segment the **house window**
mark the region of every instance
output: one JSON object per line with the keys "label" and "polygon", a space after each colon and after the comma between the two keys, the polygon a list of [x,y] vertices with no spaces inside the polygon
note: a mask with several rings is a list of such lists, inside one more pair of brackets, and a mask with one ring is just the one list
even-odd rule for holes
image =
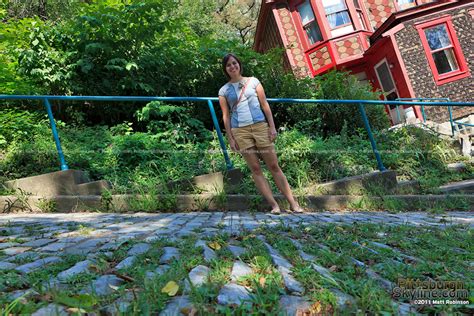
{"label": "house window", "polygon": [[362,9],[359,3],[359,0],[353,0],[354,6],[356,10],[358,21],[359,19],[360,25],[361,25],[363,29],[367,30],[367,27],[364,18],[363,14]]}
{"label": "house window", "polygon": [[325,10],[327,19],[331,29],[333,29],[344,26],[351,23],[349,12],[344,0],[322,0],[322,3]]}
{"label": "house window", "polygon": [[397,0],[398,7],[402,10],[407,9],[407,8],[416,6],[416,4],[415,0]]}
{"label": "house window", "polygon": [[451,17],[447,16],[436,20],[423,23],[416,26],[418,30],[427,58],[435,80],[438,85],[460,79],[469,76],[467,65],[453,27]]}
{"label": "house window", "polygon": [[454,49],[448,33],[446,24],[441,24],[424,30],[425,35],[428,43],[431,54],[439,74],[442,74],[454,71],[459,70],[454,53]]}
{"label": "house window", "polygon": [[309,41],[311,45],[323,40],[319,27],[316,20],[312,9],[309,0],[306,0],[305,2],[297,7],[298,12],[301,18],[303,27],[307,35]]}

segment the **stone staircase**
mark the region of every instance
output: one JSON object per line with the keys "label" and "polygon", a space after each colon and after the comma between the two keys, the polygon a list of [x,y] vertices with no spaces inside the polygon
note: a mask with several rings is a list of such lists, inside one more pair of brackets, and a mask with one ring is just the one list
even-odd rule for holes
{"label": "stone staircase", "polygon": [[112,188],[111,183],[105,180],[90,181],[87,175],[84,171],[76,170],[65,170],[9,181],[4,184],[7,189],[20,189],[25,192],[34,196],[50,197],[55,196],[69,196],[100,195],[105,190],[109,190]]}

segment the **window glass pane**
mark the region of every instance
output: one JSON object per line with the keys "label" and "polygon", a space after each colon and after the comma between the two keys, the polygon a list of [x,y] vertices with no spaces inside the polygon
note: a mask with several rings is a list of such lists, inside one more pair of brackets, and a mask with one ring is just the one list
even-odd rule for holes
{"label": "window glass pane", "polygon": [[386,61],[376,68],[377,72],[384,92],[388,92],[393,90],[395,89],[394,84],[390,75],[390,72]]}
{"label": "window glass pane", "polygon": [[413,3],[416,1],[414,0],[399,0],[397,1],[399,5],[401,5]]}
{"label": "window glass pane", "polygon": [[458,66],[452,48],[451,48],[444,50],[433,53],[433,58],[435,62],[438,73],[441,74],[447,73],[456,70],[458,70]]}
{"label": "window glass pane", "polygon": [[301,17],[303,25],[304,25],[311,21],[315,19],[311,6],[309,2],[309,0],[306,0],[306,2],[299,6],[298,7],[298,11]]}
{"label": "window glass pane", "polygon": [[425,29],[425,33],[430,49],[433,50],[439,49],[445,47],[450,46],[451,44],[445,23],[431,28]]}
{"label": "window glass pane", "polygon": [[343,0],[323,0],[322,2],[325,10],[326,12],[326,14],[329,14],[339,11],[347,9]]}
{"label": "window glass pane", "polygon": [[351,23],[350,17],[348,12],[347,11],[343,11],[341,12],[340,12],[328,15],[327,18],[331,28],[333,28],[346,24]]}
{"label": "window glass pane", "polygon": [[316,22],[314,21],[304,27],[304,30],[305,28],[309,40],[311,44],[313,44],[322,40],[322,36],[319,28]]}
{"label": "window glass pane", "polygon": [[358,11],[357,12],[358,18],[361,25],[363,29],[367,29],[367,28],[365,24],[365,20],[364,20],[362,12]]}

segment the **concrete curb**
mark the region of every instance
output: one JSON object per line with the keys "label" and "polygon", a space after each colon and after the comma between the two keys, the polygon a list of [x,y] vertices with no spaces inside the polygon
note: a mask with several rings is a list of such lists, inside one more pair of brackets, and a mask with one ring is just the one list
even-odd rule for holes
{"label": "concrete curb", "polygon": [[[64,213],[90,211],[123,212],[156,211],[172,212],[179,211],[200,211],[247,210],[264,211],[270,208],[260,195],[216,195],[208,194],[143,196],[131,195],[114,195],[109,199],[104,199],[100,196],[95,195],[42,197],[38,196],[30,196],[24,199],[14,196],[0,196],[0,213],[21,211],[40,212],[59,212]],[[332,210],[385,210],[389,209],[400,210],[425,210],[436,208],[474,211],[474,194],[453,194],[451,195],[389,195],[381,197],[373,196],[333,195],[303,196],[297,198],[304,207],[309,211]],[[284,209],[286,203],[282,195],[276,195],[275,197]]]}

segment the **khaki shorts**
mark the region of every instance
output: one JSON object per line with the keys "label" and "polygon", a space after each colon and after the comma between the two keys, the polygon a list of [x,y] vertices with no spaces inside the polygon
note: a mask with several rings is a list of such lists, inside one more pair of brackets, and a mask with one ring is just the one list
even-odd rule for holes
{"label": "khaki shorts", "polygon": [[236,128],[232,128],[232,133],[235,140],[241,151],[254,147],[261,148],[272,147],[274,146],[272,142],[270,142],[269,135],[269,127],[267,122],[261,122],[253,124],[247,126]]}

